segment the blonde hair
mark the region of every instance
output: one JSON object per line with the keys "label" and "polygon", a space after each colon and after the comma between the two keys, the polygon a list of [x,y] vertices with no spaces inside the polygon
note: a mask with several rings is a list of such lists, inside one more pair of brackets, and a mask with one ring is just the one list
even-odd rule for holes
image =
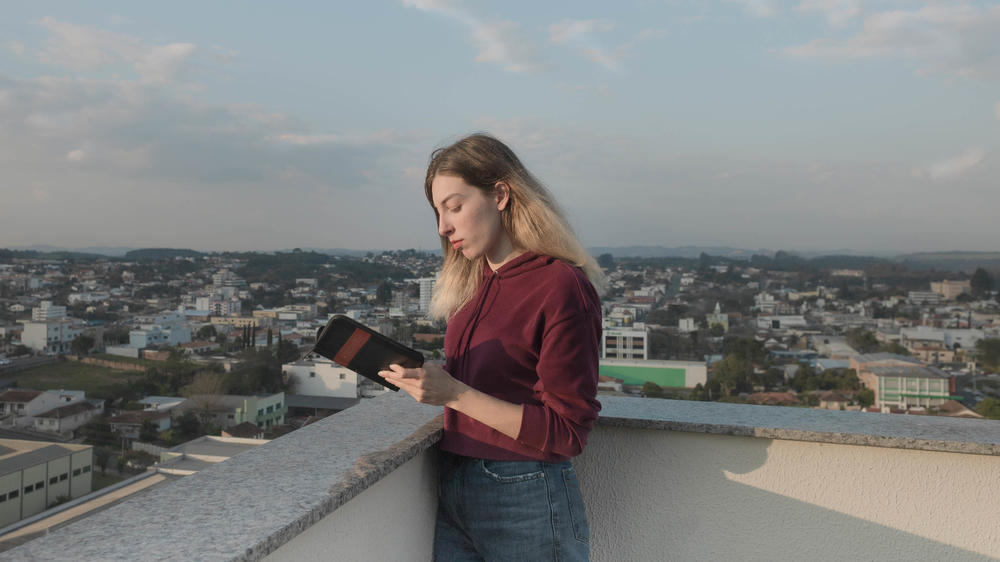
{"label": "blonde hair", "polygon": [[[601,268],[585,250],[548,189],[525,168],[512,150],[499,140],[487,134],[478,133],[467,136],[447,147],[437,149],[431,155],[425,181],[425,193],[438,221],[440,216],[433,203],[432,182],[437,175],[455,176],[488,194],[495,190],[498,183],[503,182],[509,187],[509,200],[501,215],[501,222],[514,247],[527,251],[552,256],[581,269],[599,292],[604,288],[605,281]],[[430,317],[445,321],[473,298],[482,277],[485,259],[469,260],[453,248],[446,236],[440,236],[444,257],[442,270],[435,286],[430,306]]]}

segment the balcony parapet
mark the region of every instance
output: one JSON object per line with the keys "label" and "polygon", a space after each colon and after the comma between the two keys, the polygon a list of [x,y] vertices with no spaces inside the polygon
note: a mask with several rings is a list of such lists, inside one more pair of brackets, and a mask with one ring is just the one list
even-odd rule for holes
{"label": "balcony parapet", "polygon": [[1000,421],[952,418],[937,416],[887,414],[770,406],[689,401],[644,399],[616,397],[601,397],[603,408],[598,425],[626,427],[638,429],[665,429],[677,431],[789,440],[988,455],[1000,455]]}
{"label": "balcony parapet", "polygon": [[[335,557],[346,542],[372,539],[346,533],[326,533],[318,522],[336,519],[328,514],[362,513],[380,523],[393,515],[383,506],[408,501],[397,496],[399,488],[387,488],[376,505],[355,496],[392,480],[390,473],[419,456],[421,469],[402,488],[433,489],[432,462],[424,453],[440,440],[440,408],[417,404],[403,393],[389,393],[317,422],[164,487],[154,489],[0,555],[0,559],[23,560],[189,559],[204,560],[259,560],[273,553],[275,560],[289,559],[297,542]],[[696,457],[718,448],[723,469],[730,458],[746,459],[751,448],[761,459],[771,454],[762,471],[794,472],[802,449],[767,444],[792,441],[932,451],[927,458],[945,453],[1000,456],[1000,422],[919,416],[830,411],[780,407],[602,396],[603,409],[590,445],[578,462],[589,510],[594,506],[594,560],[611,560],[635,547],[616,543],[614,528],[633,513],[657,514],[649,536],[662,536],[660,517],[680,517],[679,522],[692,520],[676,513],[675,505],[697,505],[700,518],[710,507],[692,503],[703,494],[698,480],[715,457]],[[766,495],[724,479],[705,484],[708,491],[727,485],[731,497],[745,497],[779,506],[776,513],[793,508],[811,516],[789,519],[805,521],[832,508],[816,511],[782,498],[798,492],[775,489]],[[661,501],[646,493],[624,500],[620,487],[661,490],[665,473],[681,479]],[[696,555],[682,535],[671,535],[636,552],[635,560],[666,546]],[[431,491],[422,497],[420,533],[433,532],[424,519],[433,515]],[[852,532],[860,519],[827,517]],[[742,522],[731,508],[724,505],[718,516]],[[967,484],[990,487],[989,477],[974,476]],[[846,458],[856,454],[824,449],[817,454]],[[383,536],[376,523],[367,524],[373,537]],[[895,466],[895,461],[878,460],[876,466]],[[763,438],[752,442],[723,436]],[[316,544],[306,531],[328,543]],[[857,525],[857,533],[877,527]],[[912,541],[911,535],[900,533],[900,541]],[[992,468],[997,461],[979,457]],[[641,518],[626,526],[646,524]],[[700,490],[686,497],[683,490]],[[806,481],[804,489],[816,487]]]}

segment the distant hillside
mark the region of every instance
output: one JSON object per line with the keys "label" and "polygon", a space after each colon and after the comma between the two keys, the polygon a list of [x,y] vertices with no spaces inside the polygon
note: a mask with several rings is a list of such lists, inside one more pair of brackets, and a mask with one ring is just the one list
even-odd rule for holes
{"label": "distant hillside", "polygon": [[156,261],[176,258],[177,257],[190,257],[195,258],[204,256],[204,253],[189,249],[152,248],[140,249],[127,252],[124,257],[129,260],[142,261]]}
{"label": "distant hillside", "polygon": [[99,246],[75,248],[62,247],[47,245],[32,245],[28,246],[20,246],[10,248],[13,250],[33,251],[48,254],[58,253],[63,254],[67,253],[71,254],[94,255],[99,255],[113,257],[124,257],[127,252],[136,248],[115,246],[109,247]]}
{"label": "distant hillside", "polygon": [[940,270],[973,272],[977,268],[981,268],[994,271],[1000,271],[1000,252],[978,252],[953,251],[949,252],[933,252],[906,254],[894,257],[895,261],[902,263],[909,269],[916,270],[923,270],[936,269]]}
{"label": "distant hillside", "polygon": [[73,260],[90,260],[107,259],[111,256],[97,254],[68,251],[54,251],[46,252],[34,250],[24,250],[0,248],[0,260],[19,259],[53,260],[59,261],[72,259]]}
{"label": "distant hillside", "polygon": [[680,258],[698,258],[703,253],[710,255],[728,258],[749,260],[753,255],[761,255],[772,256],[774,251],[766,249],[753,250],[729,247],[686,246],[682,247],[642,246],[628,246],[626,247],[591,247],[587,249],[591,255],[596,256],[606,253],[610,254],[616,258],[630,257],[641,258],[675,257]]}

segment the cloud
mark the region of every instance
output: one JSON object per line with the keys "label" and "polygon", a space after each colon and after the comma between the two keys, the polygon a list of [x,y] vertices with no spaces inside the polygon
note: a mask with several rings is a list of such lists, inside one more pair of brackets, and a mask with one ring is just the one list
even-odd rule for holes
{"label": "cloud", "polygon": [[370,176],[364,175],[394,155],[413,138],[397,131],[318,132],[290,117],[243,105],[211,105],[176,96],[154,85],[136,82],[70,78],[5,79],[0,78],[0,121],[6,124],[0,131],[0,161],[6,160],[26,173],[46,174],[49,168],[83,167],[111,175],[132,178],[141,183],[147,180],[184,181],[215,188],[233,184],[264,185],[293,170],[314,183],[350,189],[370,184]]}
{"label": "cloud", "polygon": [[868,16],[857,33],[843,39],[820,38],[784,49],[783,53],[788,56],[802,59],[819,58],[843,59],[896,58],[913,60],[921,66],[920,71],[953,73],[963,76],[1000,76],[1000,42],[996,39],[1000,34],[1000,6],[980,7],[963,4],[934,4],[911,10],[885,11]]}
{"label": "cloud", "polygon": [[39,23],[49,34],[44,47],[36,53],[41,62],[78,69],[91,69],[124,63],[131,66],[144,83],[165,83],[174,80],[183,65],[198,48],[193,43],[171,43],[163,45],[149,45],[135,37],[57,20],[48,16]]}
{"label": "cloud", "polygon": [[825,13],[830,24],[835,27],[840,27],[856,17],[860,14],[860,0],[803,0],[795,9],[800,12],[816,12]]}
{"label": "cloud", "polygon": [[549,38],[552,43],[558,45],[572,45],[586,59],[609,70],[621,70],[622,63],[638,43],[662,36],[664,31],[656,29],[643,29],[629,40],[610,49],[601,45],[592,36],[596,33],[607,32],[614,29],[614,23],[604,20],[577,20],[565,19],[548,27]]}
{"label": "cloud", "polygon": [[978,147],[969,149],[961,155],[949,159],[934,163],[919,171],[918,175],[926,175],[933,179],[947,179],[959,176],[978,166],[983,160],[985,153],[983,149]]}
{"label": "cloud", "polygon": [[475,62],[496,63],[508,71],[516,73],[532,73],[542,71],[546,66],[532,43],[524,36],[518,23],[512,21],[483,19],[467,10],[460,1],[442,0],[401,0],[404,6],[445,16],[458,22],[468,29],[470,40],[477,50]]}
{"label": "cloud", "polygon": [[18,41],[12,41],[3,42],[3,46],[8,50],[14,54],[18,56],[22,56],[25,52],[26,48],[24,44]]}
{"label": "cloud", "polygon": [[583,38],[582,36],[598,31],[609,31],[614,28],[614,23],[604,20],[577,20],[565,19],[560,22],[549,25],[549,36],[551,41],[556,44],[562,44]]}
{"label": "cloud", "polygon": [[778,13],[778,9],[774,0],[726,0],[728,3],[742,4],[745,12],[756,17],[765,18],[773,16]]}

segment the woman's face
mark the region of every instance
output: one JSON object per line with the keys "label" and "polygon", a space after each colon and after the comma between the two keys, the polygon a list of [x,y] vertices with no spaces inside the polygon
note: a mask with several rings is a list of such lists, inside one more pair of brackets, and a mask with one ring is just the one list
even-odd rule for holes
{"label": "woman's face", "polygon": [[493,262],[499,249],[502,250],[507,238],[500,220],[500,212],[507,203],[508,195],[506,190],[499,190],[494,194],[489,194],[476,187],[469,185],[460,177],[448,175],[437,175],[432,182],[432,199],[439,216],[438,222],[439,234],[447,238],[454,248],[468,259],[473,260],[485,255]]}

